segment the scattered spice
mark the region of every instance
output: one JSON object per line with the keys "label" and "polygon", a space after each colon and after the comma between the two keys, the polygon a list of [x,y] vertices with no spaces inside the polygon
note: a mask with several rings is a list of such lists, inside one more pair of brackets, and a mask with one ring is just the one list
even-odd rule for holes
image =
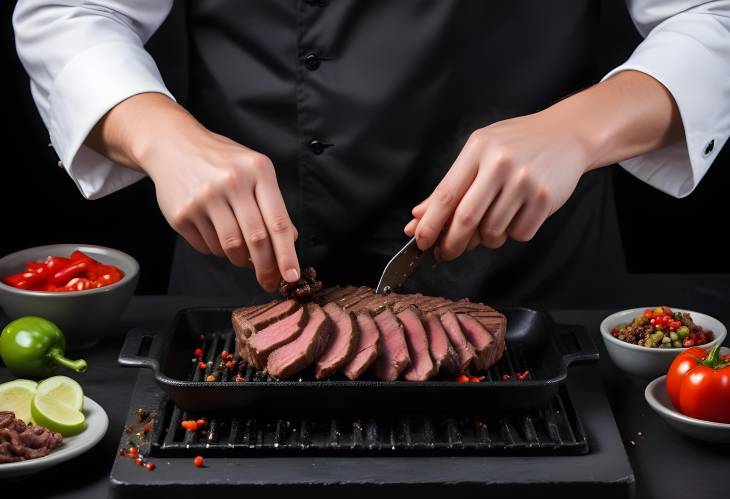
{"label": "scattered spice", "polygon": [[124,448],[120,448],[118,452],[118,455],[121,456],[125,456],[126,454],[126,452]]}
{"label": "scattered spice", "polygon": [[293,283],[288,283],[282,279],[279,286],[279,292],[286,298],[308,299],[322,289],[323,285],[317,278],[315,269],[311,267],[308,267],[301,270],[301,278],[297,281]]}
{"label": "scattered spice", "polygon": [[135,464],[142,466],[144,463],[143,459],[141,457],[137,457],[135,460]]}
{"label": "scattered spice", "polygon": [[461,375],[457,377],[455,381],[458,382],[462,383],[469,382],[469,376],[465,375]]}
{"label": "scattered spice", "polygon": [[201,456],[196,456],[193,461],[194,465],[194,466],[199,468],[204,466],[204,458]]}
{"label": "scattered spice", "polygon": [[136,459],[138,456],[138,448],[135,446],[129,448],[127,453],[128,455],[131,459]]}
{"label": "scattered spice", "polygon": [[225,367],[228,369],[232,369],[234,366],[235,365],[233,361],[230,360],[225,363]]}
{"label": "scattered spice", "polygon": [[203,354],[203,352],[202,348],[196,348],[194,352],[194,357],[199,359],[202,358]]}
{"label": "scattered spice", "polygon": [[202,370],[205,370],[207,366],[207,364],[205,362],[201,361],[198,364],[198,368]]}
{"label": "scattered spice", "polygon": [[196,421],[197,428],[200,429],[205,428],[207,424],[206,420],[201,418]]}
{"label": "scattered spice", "polygon": [[516,375],[519,381],[524,380],[530,375],[528,374],[530,374],[528,370],[525,371],[521,373],[517,373]]}
{"label": "scattered spice", "polygon": [[245,381],[245,377],[239,374],[238,373],[235,377],[235,382],[243,382]]}
{"label": "scattered spice", "polygon": [[211,374],[207,376],[206,381],[209,382],[213,382],[217,380],[217,378],[215,374]]}
{"label": "scattered spice", "polygon": [[152,462],[148,462],[143,466],[149,471],[151,471],[155,469],[155,464]]}
{"label": "scattered spice", "polygon": [[147,433],[151,432],[153,428],[151,421],[144,424],[144,432]]}
{"label": "scattered spice", "polygon": [[501,379],[504,381],[509,381],[511,378],[510,374],[505,373],[505,374],[502,375]]}
{"label": "scattered spice", "polygon": [[485,376],[469,376],[469,382],[476,383],[483,381],[485,378]]}

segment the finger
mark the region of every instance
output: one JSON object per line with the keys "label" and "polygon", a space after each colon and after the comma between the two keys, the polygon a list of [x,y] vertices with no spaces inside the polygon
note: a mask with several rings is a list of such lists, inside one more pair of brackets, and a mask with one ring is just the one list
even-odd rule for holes
{"label": "finger", "polygon": [[[492,236],[497,236],[505,233],[512,222],[515,216],[521,208],[525,201],[523,195],[517,190],[508,186],[500,193],[492,204],[488,209],[484,217],[481,230]],[[484,232],[482,236],[484,239]]]}
{"label": "finger", "polygon": [[210,252],[217,257],[224,257],[225,255],[218,239],[216,231],[207,213],[202,212],[195,215],[192,219],[193,224],[203,239]]}
{"label": "finger", "polygon": [[481,238],[478,231],[474,231],[470,239],[466,249],[467,251],[471,251],[472,250],[481,244]]}
{"label": "finger", "polygon": [[219,243],[226,257],[235,265],[239,267],[244,267],[249,266],[249,253],[242,233],[237,220],[228,203],[224,201],[217,201],[209,208],[208,213],[217,234]]}
{"label": "finger", "polygon": [[451,260],[462,254],[467,247],[478,226],[488,209],[495,199],[499,191],[501,183],[495,174],[493,169],[481,167],[474,181],[467,191],[454,212],[453,219],[439,242],[441,255],[444,260]]}
{"label": "finger", "polygon": [[178,232],[194,249],[202,254],[209,255],[211,252],[202,236],[193,223],[186,223],[179,228]]}
{"label": "finger", "polygon": [[506,241],[509,236],[505,233],[495,235],[487,231],[480,226],[480,234],[481,244],[489,248],[495,249],[501,247]]}
{"label": "finger", "polygon": [[431,196],[429,196],[420,203],[413,208],[411,212],[415,219],[416,218],[421,218],[425,212],[429,202]]}
{"label": "finger", "polygon": [[550,204],[546,194],[539,195],[529,200],[515,216],[507,231],[510,237],[518,241],[525,242],[531,240],[550,214]]}
{"label": "finger", "polygon": [[295,238],[295,231],[279,189],[273,169],[268,173],[263,173],[255,187],[255,195],[270,237],[280,274],[287,282],[296,282],[300,277],[300,267],[294,244]]}
{"label": "finger", "polygon": [[444,226],[451,216],[459,202],[473,181],[477,172],[476,153],[474,147],[464,147],[449,171],[436,188],[430,197],[427,207],[417,226],[415,233],[418,246],[422,251],[433,245],[438,238]]}
{"label": "finger", "polygon": [[418,219],[414,218],[406,225],[404,229],[404,233],[410,237],[412,237],[415,231],[415,229],[418,223]]}
{"label": "finger", "polygon": [[258,281],[264,289],[271,292],[275,290],[279,281],[279,275],[273,250],[270,241],[268,231],[259,210],[252,192],[239,194],[234,200],[229,201],[242,232]]}

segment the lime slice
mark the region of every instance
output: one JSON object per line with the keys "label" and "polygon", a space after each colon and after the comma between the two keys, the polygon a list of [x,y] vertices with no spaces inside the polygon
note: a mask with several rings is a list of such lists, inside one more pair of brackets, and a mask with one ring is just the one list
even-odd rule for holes
{"label": "lime slice", "polygon": [[31,414],[36,424],[43,426],[66,437],[78,434],[85,429],[86,425],[85,418],[82,412],[48,395],[37,395],[36,393],[31,402]]}
{"label": "lime slice", "polygon": [[41,381],[36,388],[36,395],[47,396],[56,400],[70,407],[80,411],[83,409],[83,391],[80,385],[74,380],[65,376],[54,376]]}
{"label": "lime slice", "polygon": [[26,422],[32,422],[31,413],[31,401],[36,391],[37,383],[33,381],[24,379],[18,379],[6,383],[0,384],[0,411],[10,411],[14,413],[16,418],[20,419]]}

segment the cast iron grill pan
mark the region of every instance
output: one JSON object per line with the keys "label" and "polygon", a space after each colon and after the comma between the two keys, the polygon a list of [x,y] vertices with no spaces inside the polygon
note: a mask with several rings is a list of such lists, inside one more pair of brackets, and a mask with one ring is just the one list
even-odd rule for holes
{"label": "cast iron grill pan", "polygon": [[[238,411],[242,409],[255,409],[258,414],[283,411],[344,412],[365,411],[369,414],[392,414],[405,411],[431,413],[465,411],[475,414],[488,414],[497,412],[535,410],[545,407],[554,399],[567,376],[567,368],[572,362],[597,361],[598,353],[586,331],[580,327],[555,324],[546,314],[524,308],[504,308],[499,310],[507,316],[506,350],[502,359],[487,371],[480,373],[486,377],[482,383],[458,383],[450,379],[435,379],[423,382],[396,381],[385,382],[366,377],[356,381],[338,378],[315,380],[312,371],[305,371],[299,377],[288,380],[275,380],[250,368],[240,373],[246,381],[234,382],[236,371],[224,370],[217,382],[204,381],[211,369],[201,370],[192,355],[196,347],[204,347],[204,361],[218,360],[223,349],[233,353],[235,342],[230,320],[232,308],[189,308],[177,313],[169,330],[161,334],[134,328],[128,334],[119,357],[121,365],[152,368],[157,382],[175,404],[184,410],[204,412]],[[531,374],[524,380],[517,380],[516,374],[526,370]],[[510,374],[509,382],[502,379],[504,374]]]}
{"label": "cast iron grill pan", "polygon": [[[324,455],[346,456],[455,455],[530,455],[583,454],[589,451],[587,438],[565,390],[560,388],[558,395],[542,409],[520,413],[482,415],[484,416],[415,414],[388,416],[372,416],[365,414],[339,414],[335,417],[319,415],[261,416],[246,413],[236,416],[208,416],[202,413],[184,411],[165,398],[161,404],[151,438],[151,455],[157,457],[183,457],[201,454],[212,457],[232,457]],[[179,426],[182,420],[207,418],[207,433],[186,431]]]}

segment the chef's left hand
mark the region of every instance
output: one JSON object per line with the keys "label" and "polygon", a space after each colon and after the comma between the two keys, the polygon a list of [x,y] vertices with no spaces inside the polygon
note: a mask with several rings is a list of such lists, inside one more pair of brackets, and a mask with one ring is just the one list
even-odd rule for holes
{"label": "chef's left hand", "polygon": [[406,235],[416,236],[419,248],[425,250],[436,243],[435,254],[437,260],[451,260],[480,244],[493,248],[503,245],[508,237],[520,241],[529,241],[549,216],[559,209],[572,194],[582,174],[591,169],[608,165],[664,147],[682,139],[684,132],[678,108],[670,92],[658,81],[645,73],[630,70],[621,72],[602,82],[567,98],[540,112],[495,123],[473,132],[448,172],[431,195],[412,210],[414,218],[405,228]]}
{"label": "chef's left hand", "polygon": [[452,260],[480,243],[493,248],[503,245],[508,237],[521,241],[529,241],[547,218],[564,204],[574,190],[579,179],[588,166],[587,146],[578,135],[554,122],[548,110],[499,122],[473,132],[448,172],[430,196],[414,208],[412,213],[415,218],[407,225],[405,231],[409,236],[416,235],[419,248],[426,249],[440,239],[435,250],[438,260]]}

